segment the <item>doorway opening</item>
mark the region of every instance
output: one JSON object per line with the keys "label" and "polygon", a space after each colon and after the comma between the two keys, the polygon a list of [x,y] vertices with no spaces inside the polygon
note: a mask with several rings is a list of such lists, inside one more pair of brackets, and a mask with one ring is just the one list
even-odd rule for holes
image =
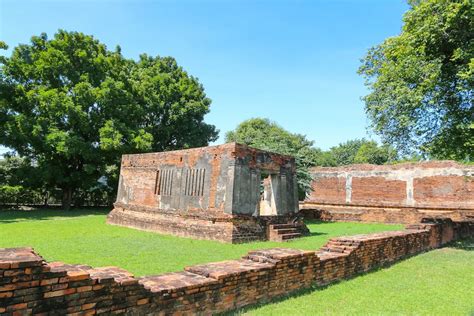
{"label": "doorway opening", "polygon": [[270,216],[278,214],[277,202],[279,198],[278,193],[278,175],[265,172],[261,172],[260,183],[260,193],[259,212],[261,216]]}

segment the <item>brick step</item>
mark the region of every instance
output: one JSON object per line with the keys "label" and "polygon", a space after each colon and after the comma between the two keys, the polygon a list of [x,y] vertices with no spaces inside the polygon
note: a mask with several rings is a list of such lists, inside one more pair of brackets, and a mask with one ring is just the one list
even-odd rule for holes
{"label": "brick step", "polygon": [[269,226],[271,230],[272,229],[280,229],[293,228],[297,228],[298,226],[299,225],[288,223],[290,224],[286,223],[288,224],[272,224]]}
{"label": "brick step", "polygon": [[282,228],[280,229],[275,229],[274,231],[278,233],[279,235],[284,234],[295,233],[299,233],[297,228]]}
{"label": "brick step", "polygon": [[285,234],[279,235],[283,241],[284,241],[296,238],[301,237],[301,233],[287,233],[289,234]]}
{"label": "brick step", "polygon": [[289,222],[291,223],[270,224],[268,227],[269,239],[273,241],[286,241],[291,239],[298,238],[310,232],[305,225],[300,223]]}

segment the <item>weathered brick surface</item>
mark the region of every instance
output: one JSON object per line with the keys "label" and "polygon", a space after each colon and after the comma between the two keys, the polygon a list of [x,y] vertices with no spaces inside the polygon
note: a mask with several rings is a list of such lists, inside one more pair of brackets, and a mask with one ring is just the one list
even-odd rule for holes
{"label": "weathered brick surface", "polygon": [[335,168],[312,168],[313,180],[313,191],[305,200],[301,207],[305,217],[327,220],[409,223],[417,223],[426,217],[450,218],[454,220],[464,220],[474,218],[474,167],[464,165],[451,161],[435,161],[428,162],[378,166],[374,165],[354,165]]}
{"label": "weathered brick surface", "polygon": [[329,203],[334,203],[338,204],[341,203],[345,203],[346,199],[346,179],[339,177],[317,177],[313,183],[313,192],[318,192],[318,197],[323,196],[325,201]]}
{"label": "weathered brick surface", "polygon": [[[258,217],[271,215],[277,223],[282,218],[293,217],[298,211],[297,186],[295,160],[291,157],[254,149],[244,145],[232,143],[223,145],[167,152],[129,155],[123,155],[122,160],[117,198],[114,209],[108,217],[107,222],[111,224],[131,227],[145,230],[203,239],[210,239],[228,242],[240,242],[266,239],[266,228]],[[262,176],[268,176],[271,181],[270,207],[264,207],[262,213],[260,190]]]}
{"label": "weathered brick surface", "polygon": [[474,208],[474,172],[469,175],[461,176],[431,176],[414,179],[414,199],[421,202],[419,202],[421,206],[428,206],[431,204],[435,203],[441,207],[449,207],[455,205]]}
{"label": "weathered brick surface", "polygon": [[397,203],[404,202],[406,198],[406,182],[399,180],[389,180],[383,177],[353,177],[352,182],[351,203],[357,203],[378,205],[382,201],[385,203]]}
{"label": "weathered brick surface", "polygon": [[184,271],[140,278],[135,278],[125,270],[115,267],[94,268],[84,265],[74,265],[57,262],[47,263],[30,248],[18,248],[0,249],[0,315],[28,315],[37,314],[46,315],[149,314],[154,315],[177,314],[189,315],[200,314],[206,315],[228,311],[251,304],[266,302],[272,299],[315,284],[322,285],[353,276],[439,246],[456,239],[474,236],[474,222],[452,222],[448,220],[432,220],[428,222],[409,226],[402,231],[334,238],[318,251],[306,251],[293,249],[279,248],[252,251],[240,260],[233,260],[188,267]]}

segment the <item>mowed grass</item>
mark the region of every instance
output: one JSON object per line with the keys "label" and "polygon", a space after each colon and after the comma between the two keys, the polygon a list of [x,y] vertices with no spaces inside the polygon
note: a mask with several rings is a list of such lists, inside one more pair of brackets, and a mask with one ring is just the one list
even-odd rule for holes
{"label": "mowed grass", "polygon": [[400,262],[390,267],[370,273],[323,288],[304,291],[275,303],[269,304],[259,307],[254,307],[236,313],[246,315],[474,315],[474,240],[470,240],[453,247],[448,247],[428,252]]}
{"label": "mowed grass", "polygon": [[140,231],[133,229],[108,225],[105,222],[108,210],[73,210],[69,211],[51,210],[35,210],[33,211],[0,211],[0,248],[29,246],[33,248],[47,260],[86,264],[96,267],[105,266],[119,266],[133,273],[137,276],[157,274],[181,270],[186,266],[216,261],[240,258],[250,250],[277,247],[288,247],[300,249],[315,250],[321,247],[332,237],[401,229],[402,225],[369,224],[355,223],[327,223],[309,222],[310,236],[285,243],[267,242],[257,242],[233,245],[212,241],[191,239]]}

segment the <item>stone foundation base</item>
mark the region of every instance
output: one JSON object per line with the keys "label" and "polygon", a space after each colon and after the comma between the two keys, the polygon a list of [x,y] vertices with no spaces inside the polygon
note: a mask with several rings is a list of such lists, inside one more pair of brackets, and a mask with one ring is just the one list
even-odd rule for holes
{"label": "stone foundation base", "polygon": [[425,218],[450,219],[454,221],[474,220],[474,210],[450,209],[433,209],[385,207],[357,206],[314,204],[305,203],[301,207],[300,213],[307,219],[313,219],[325,221],[354,221],[359,222],[390,223],[413,224],[420,223]]}
{"label": "stone foundation base", "polygon": [[287,216],[249,217],[239,216],[207,217],[196,214],[183,214],[179,212],[171,212],[142,207],[122,205],[116,204],[114,209],[110,212],[107,218],[107,224],[122,226],[148,231],[198,239],[213,240],[230,243],[239,243],[262,240],[268,240],[268,225],[276,223],[288,223],[291,217]]}

